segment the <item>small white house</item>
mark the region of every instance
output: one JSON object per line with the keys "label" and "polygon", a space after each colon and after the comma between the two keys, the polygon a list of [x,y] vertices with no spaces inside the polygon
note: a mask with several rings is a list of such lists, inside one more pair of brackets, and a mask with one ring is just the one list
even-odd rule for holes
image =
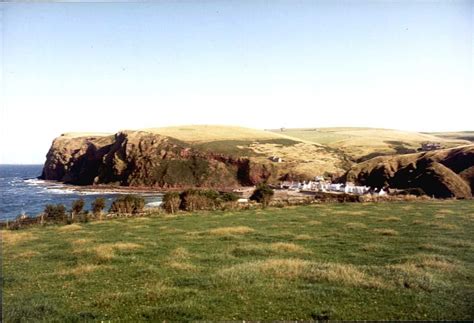
{"label": "small white house", "polygon": [[271,161],[278,163],[282,163],[283,161],[284,160],[280,157],[276,156],[273,156],[269,158]]}

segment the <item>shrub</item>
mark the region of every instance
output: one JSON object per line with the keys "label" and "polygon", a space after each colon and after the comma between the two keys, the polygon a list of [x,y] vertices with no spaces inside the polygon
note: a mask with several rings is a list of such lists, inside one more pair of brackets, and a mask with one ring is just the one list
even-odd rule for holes
{"label": "shrub", "polygon": [[174,213],[178,211],[180,207],[181,203],[180,193],[176,192],[168,192],[164,195],[163,199],[162,206],[164,210],[168,213]]}
{"label": "shrub", "polygon": [[92,203],[92,211],[95,216],[99,215],[105,207],[106,206],[106,202],[104,198],[100,197],[98,197]]}
{"label": "shrub", "polygon": [[115,213],[130,214],[134,214],[141,213],[143,210],[145,205],[145,201],[143,197],[136,196],[132,195],[127,195],[116,198],[112,204],[109,212]]}
{"label": "shrub", "polygon": [[76,215],[77,215],[83,212],[83,209],[85,205],[85,203],[84,199],[77,199],[79,200],[75,200],[72,204],[71,212]]}
{"label": "shrub", "polygon": [[53,204],[47,204],[44,210],[45,219],[50,221],[59,222],[65,222],[67,221],[66,208],[63,204],[51,205]]}
{"label": "shrub", "polygon": [[239,196],[235,194],[230,192],[225,192],[227,193],[223,193],[220,198],[225,202],[236,202],[239,198]]}
{"label": "shrub", "polygon": [[190,189],[181,193],[180,196],[181,200],[180,209],[187,211],[206,210],[214,210],[220,206],[220,196],[218,192],[213,190],[200,190]]}
{"label": "shrub", "polygon": [[268,205],[273,197],[274,193],[273,189],[272,189],[265,183],[263,183],[258,185],[253,193],[250,198],[250,200],[252,200],[262,204],[264,207],[268,206]]}

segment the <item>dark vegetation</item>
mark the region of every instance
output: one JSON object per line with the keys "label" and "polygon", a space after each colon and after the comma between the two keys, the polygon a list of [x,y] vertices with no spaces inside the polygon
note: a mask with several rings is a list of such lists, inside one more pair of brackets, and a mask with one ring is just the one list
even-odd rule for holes
{"label": "dark vegetation", "polygon": [[77,215],[81,214],[84,210],[85,203],[84,199],[80,199],[76,200],[72,203],[71,212],[73,215]]}
{"label": "dark vegetation", "polygon": [[116,198],[113,202],[110,208],[109,212],[113,213],[124,214],[137,214],[143,212],[145,205],[145,201],[143,197],[132,195],[121,196]]}
{"label": "dark vegetation", "polygon": [[[63,204],[47,204],[42,214],[32,217],[25,215],[18,216],[15,220],[8,220],[0,223],[0,228],[5,228],[15,230],[37,225],[58,224],[62,225],[76,223],[85,223],[91,220],[102,220],[102,212],[106,205],[105,199],[100,197],[91,203],[91,212],[85,211],[84,208],[85,204],[83,199],[79,199],[73,202],[69,213]],[[108,217],[119,217],[125,215],[135,215],[143,213],[145,202],[142,197],[131,195],[127,195],[116,198],[113,202],[109,212]]]}
{"label": "dark vegetation", "polygon": [[253,193],[250,198],[250,200],[255,201],[262,204],[265,207],[267,207],[272,199],[274,195],[274,191],[273,190],[268,184],[264,183],[258,185]]}
{"label": "dark vegetation", "polygon": [[400,141],[383,141],[388,144],[389,144],[389,148],[393,149],[396,152],[374,152],[361,157],[356,160],[357,164],[371,159],[376,157],[383,156],[389,156],[394,155],[417,153],[417,150],[410,147],[407,143]]}
{"label": "dark vegetation", "polygon": [[106,202],[104,198],[100,197],[97,197],[92,203],[92,211],[95,216],[99,215],[104,209],[106,205]]}
{"label": "dark vegetation", "polygon": [[207,210],[218,210],[230,204],[234,203],[238,200],[238,196],[230,192],[226,192],[220,193],[214,190],[207,190],[189,189],[180,193],[176,192],[169,192],[164,195],[163,199],[162,208],[169,213],[175,213],[180,210],[189,212]]}
{"label": "dark vegetation", "polygon": [[207,178],[209,174],[209,161],[204,159],[192,158],[193,159],[175,160],[162,160],[159,165],[152,170],[152,176],[144,181],[146,185],[150,185],[157,184],[162,187],[172,187],[181,185],[188,186],[196,186],[202,184]]}
{"label": "dark vegetation", "polygon": [[254,140],[225,140],[213,141],[205,143],[192,145],[194,148],[201,151],[212,153],[224,154],[235,157],[252,157],[263,156],[262,154],[258,154],[249,147],[254,143],[265,144],[274,144],[282,146],[292,146],[297,144],[300,142],[290,139],[282,138],[280,139]]}
{"label": "dark vegetation", "polygon": [[60,204],[55,205],[51,204],[49,204],[45,206],[44,213],[44,218],[46,221],[53,222],[61,223],[62,222],[66,222],[68,217],[66,212],[66,208],[64,205]]}

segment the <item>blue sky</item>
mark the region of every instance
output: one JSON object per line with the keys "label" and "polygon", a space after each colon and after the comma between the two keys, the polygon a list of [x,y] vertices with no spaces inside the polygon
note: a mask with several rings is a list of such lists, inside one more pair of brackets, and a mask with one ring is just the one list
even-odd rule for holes
{"label": "blue sky", "polygon": [[2,63],[1,146],[0,163],[22,162],[29,163],[42,162],[52,139],[64,131],[105,131],[186,124],[232,124],[258,128],[348,126],[372,126],[415,131],[472,130],[473,108],[473,1],[161,1],[152,3],[1,3]]}

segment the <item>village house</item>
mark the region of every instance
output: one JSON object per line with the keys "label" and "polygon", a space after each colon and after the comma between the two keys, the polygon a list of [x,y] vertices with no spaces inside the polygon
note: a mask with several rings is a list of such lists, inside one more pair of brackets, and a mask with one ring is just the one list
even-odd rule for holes
{"label": "village house", "polygon": [[440,143],[438,142],[424,142],[426,143],[422,143],[421,151],[431,151],[435,150],[442,149],[442,147]]}
{"label": "village house", "polygon": [[282,163],[283,161],[284,160],[280,157],[276,156],[272,156],[268,158],[270,159],[270,160],[277,163]]}
{"label": "village house", "polygon": [[361,195],[366,194],[370,192],[370,187],[366,186],[357,186],[350,182],[346,183],[333,183],[319,179],[318,181],[289,182],[288,181],[280,183],[280,189],[287,189],[297,191],[329,192]]}

